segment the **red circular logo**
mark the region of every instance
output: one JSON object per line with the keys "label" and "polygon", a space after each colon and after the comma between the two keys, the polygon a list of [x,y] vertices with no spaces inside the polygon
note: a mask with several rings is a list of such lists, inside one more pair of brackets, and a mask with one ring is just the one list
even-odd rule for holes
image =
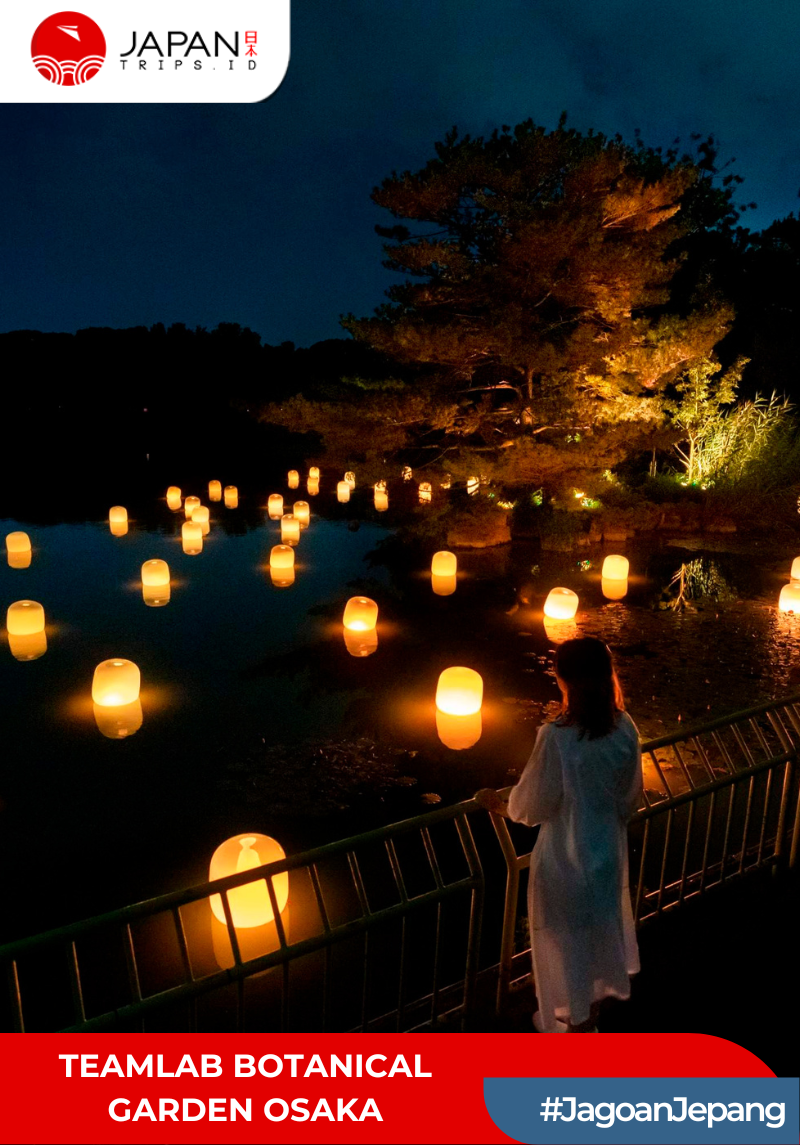
{"label": "red circular logo", "polygon": [[102,30],[92,19],[80,13],[72,11],[63,11],[49,17],[38,26],[32,38],[31,51],[34,65],[43,77],[53,83],[65,86],[77,86],[96,76],[102,66],[106,55],[106,43]]}

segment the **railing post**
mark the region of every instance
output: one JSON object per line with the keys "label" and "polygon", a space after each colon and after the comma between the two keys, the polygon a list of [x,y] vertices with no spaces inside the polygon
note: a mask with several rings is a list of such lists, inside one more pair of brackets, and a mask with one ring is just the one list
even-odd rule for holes
{"label": "railing post", "polygon": [[495,1010],[497,1016],[501,1015],[506,1007],[511,979],[520,877],[520,868],[519,859],[513,845],[505,818],[492,812],[491,819],[506,865],[506,881]]}

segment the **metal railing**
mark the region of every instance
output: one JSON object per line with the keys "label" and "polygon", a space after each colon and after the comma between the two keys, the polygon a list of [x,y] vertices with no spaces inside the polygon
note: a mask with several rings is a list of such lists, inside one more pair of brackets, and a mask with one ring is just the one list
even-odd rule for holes
{"label": "metal railing", "polygon": [[[533,838],[532,831],[485,812],[471,800],[185,890],[174,892],[0,947],[7,983],[5,1028],[80,1031],[115,1029],[305,1029],[412,1030],[466,1020],[477,1007],[504,1010],[511,992],[531,980],[522,898]],[[797,756],[800,745],[800,693],[643,744],[645,803],[630,825],[632,893],[636,923],[642,925],[732,881],[768,867],[796,866],[800,825]],[[250,931],[234,927],[228,892],[255,879],[265,879],[275,921]],[[289,871],[290,905],[280,913],[273,879]],[[226,923],[213,919],[209,898],[220,894]]]}

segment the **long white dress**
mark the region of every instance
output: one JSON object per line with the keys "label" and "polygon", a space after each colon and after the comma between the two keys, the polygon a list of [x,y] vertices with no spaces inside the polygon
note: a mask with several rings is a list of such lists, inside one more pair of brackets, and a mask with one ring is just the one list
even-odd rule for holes
{"label": "long white dress", "polygon": [[540,727],[533,752],[517,785],[511,791],[508,808],[511,819],[531,826],[542,824],[531,860],[528,900],[534,979],[544,1031],[556,1032],[558,1021],[577,1025],[589,1019],[591,1003],[607,996],[630,997],[630,977],[640,969],[628,881],[627,822],[642,802],[641,748],[636,726],[626,713],[620,713],[615,727],[609,735],[591,740],[576,727],[552,722]]}

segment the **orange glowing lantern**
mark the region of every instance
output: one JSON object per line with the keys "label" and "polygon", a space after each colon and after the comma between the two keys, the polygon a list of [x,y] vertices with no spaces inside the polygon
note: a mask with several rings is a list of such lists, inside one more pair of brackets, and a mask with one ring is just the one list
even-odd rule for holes
{"label": "orange glowing lantern", "polygon": [[232,484],[224,488],[223,498],[225,507],[230,508],[238,508],[239,498],[238,488]]}
{"label": "orange glowing lantern", "polygon": [[465,750],[472,747],[480,740],[482,733],[482,715],[480,711],[469,715],[462,716],[446,713],[436,709],[436,723],[437,733],[442,743],[452,750]]}
{"label": "orange glowing lantern", "polygon": [[309,496],[315,496],[319,494],[319,480],[310,478],[307,481],[307,492]]}
{"label": "orange glowing lantern", "polygon": [[169,486],[166,497],[168,506],[171,510],[176,510],[181,508],[182,502],[182,492],[180,488],[176,486]]}
{"label": "orange glowing lantern", "polygon": [[127,534],[129,525],[127,510],[121,506],[113,506],[109,512],[109,525],[112,535],[117,536],[123,536]]}
{"label": "orange glowing lantern", "polygon": [[208,497],[210,502],[220,502],[222,498],[222,488],[220,480],[210,480],[208,487]]}
{"label": "orange glowing lantern", "polygon": [[270,571],[272,583],[278,587],[286,587],[294,583],[295,575],[294,565],[295,561],[294,549],[289,545],[282,544],[272,547],[270,554]]}
{"label": "orange glowing lantern", "polygon": [[351,598],[347,602],[343,616],[343,622],[344,628],[352,632],[366,632],[376,629],[379,609],[375,601],[365,597],[360,596]]}
{"label": "orange glowing lantern", "polygon": [[431,580],[432,590],[435,595],[444,596],[452,595],[456,591],[457,583],[457,578],[455,574],[448,576],[443,576],[432,573]]}
{"label": "orange glowing lantern", "polygon": [[300,478],[298,470],[290,470],[288,473],[287,482],[289,489],[297,489],[299,486]]}
{"label": "orange glowing lantern", "polygon": [[[283,849],[273,838],[257,833],[231,837],[220,845],[213,854],[209,870],[209,882],[281,860],[286,857]],[[227,896],[234,927],[245,929],[264,925],[274,920],[275,914],[265,878],[228,890]],[[288,904],[289,886],[288,872],[282,872],[271,877],[278,913],[282,913]],[[211,909],[215,918],[222,923],[226,922],[221,894],[215,894],[210,897]]]}
{"label": "orange glowing lantern", "polygon": [[203,546],[203,536],[202,527],[200,523],[193,521],[185,521],[182,526],[182,544],[183,552],[187,555],[197,555],[202,552]]}
{"label": "orange glowing lantern", "polygon": [[628,578],[611,578],[601,577],[601,589],[603,594],[606,599],[614,601],[623,599],[626,595],[628,590]]}
{"label": "orange glowing lantern", "polygon": [[779,600],[779,611],[789,613],[800,614],[800,583],[796,582],[792,582],[781,589]]}
{"label": "orange glowing lantern", "polygon": [[200,525],[203,536],[208,535],[210,530],[210,512],[207,506],[200,505],[192,511],[191,521]]}
{"label": "orange glowing lantern", "polygon": [[18,636],[22,637],[35,635],[45,630],[45,615],[43,607],[40,603],[29,600],[22,600],[11,604],[7,611],[6,625],[9,636]]}
{"label": "orange glowing lantern", "polygon": [[418,495],[420,504],[430,503],[432,500],[432,488],[431,484],[427,482],[419,483]]}
{"label": "orange glowing lantern", "polygon": [[292,515],[299,521],[301,528],[307,528],[310,522],[310,507],[307,501],[295,501],[292,507]]}
{"label": "orange glowing lantern", "polygon": [[[796,557],[793,561],[790,575],[792,580],[800,580],[800,557]],[[26,534],[22,534],[23,537]]]}
{"label": "orange glowing lantern", "polygon": [[147,561],[142,565],[141,574],[144,603],[150,607],[160,607],[169,603],[170,597],[170,570],[166,561],[159,559],[152,559]]}
{"label": "orange glowing lantern", "polygon": [[351,489],[349,484],[343,480],[337,483],[337,498],[339,502],[344,503],[349,502]]}
{"label": "orange glowing lantern", "polygon": [[184,510],[186,519],[191,521],[194,510],[202,505],[199,497],[195,496],[187,496],[184,501]]}
{"label": "orange glowing lantern", "polygon": [[473,475],[467,478],[466,486],[468,495],[474,495],[478,492],[480,483],[478,476]]}
{"label": "orange glowing lantern", "polygon": [[9,632],[8,637],[9,648],[15,659],[22,662],[35,660],[44,655],[47,650],[47,639],[45,630],[27,635],[14,635]]}
{"label": "orange glowing lantern", "polygon": [[92,685],[92,701],[100,707],[118,707],[134,703],[139,697],[141,677],[139,667],[129,660],[119,658],[106,660],[100,663],[95,669]]}
{"label": "orange glowing lantern", "polygon": [[309,480],[319,480],[320,476],[320,471],[318,467],[313,466],[309,468],[308,477]]}
{"label": "orange glowing lantern", "polygon": [[578,609],[579,599],[577,594],[568,588],[558,587],[551,590],[544,605],[544,616],[554,620],[570,620],[574,618]]}
{"label": "orange glowing lantern", "polygon": [[374,508],[379,512],[387,511],[389,507],[389,500],[387,492],[378,490],[376,489],[374,493]]}
{"label": "orange glowing lantern", "polygon": [[629,573],[629,560],[623,556],[615,555],[610,555],[605,557],[602,568],[602,578],[606,580],[626,580]]}
{"label": "orange glowing lantern", "polygon": [[446,577],[455,576],[457,571],[457,559],[456,555],[448,551],[439,551],[434,554],[431,564],[431,571],[432,575]]}
{"label": "orange glowing lantern", "polygon": [[278,494],[271,494],[268,499],[267,509],[270,520],[279,520],[283,514],[284,510],[284,503],[282,495]]}
{"label": "orange glowing lantern", "polygon": [[117,706],[104,706],[94,703],[93,710],[96,723],[99,730],[106,738],[119,739],[127,738],[139,730],[143,721],[143,712],[140,699],[136,699],[130,703]]}
{"label": "orange glowing lantern", "polygon": [[295,545],[299,543],[300,537],[300,521],[291,514],[284,514],[281,519],[281,540],[284,545]]}
{"label": "orange glowing lantern", "polygon": [[453,750],[463,750],[472,746],[479,740],[482,733],[482,721],[481,712],[483,693],[483,682],[479,673],[466,667],[457,666],[446,669],[440,674],[436,694],[436,716],[437,732],[441,741]]}
{"label": "orange glowing lantern", "polygon": [[7,562],[10,568],[22,569],[30,566],[32,555],[30,538],[25,532],[16,531],[6,535]]}

